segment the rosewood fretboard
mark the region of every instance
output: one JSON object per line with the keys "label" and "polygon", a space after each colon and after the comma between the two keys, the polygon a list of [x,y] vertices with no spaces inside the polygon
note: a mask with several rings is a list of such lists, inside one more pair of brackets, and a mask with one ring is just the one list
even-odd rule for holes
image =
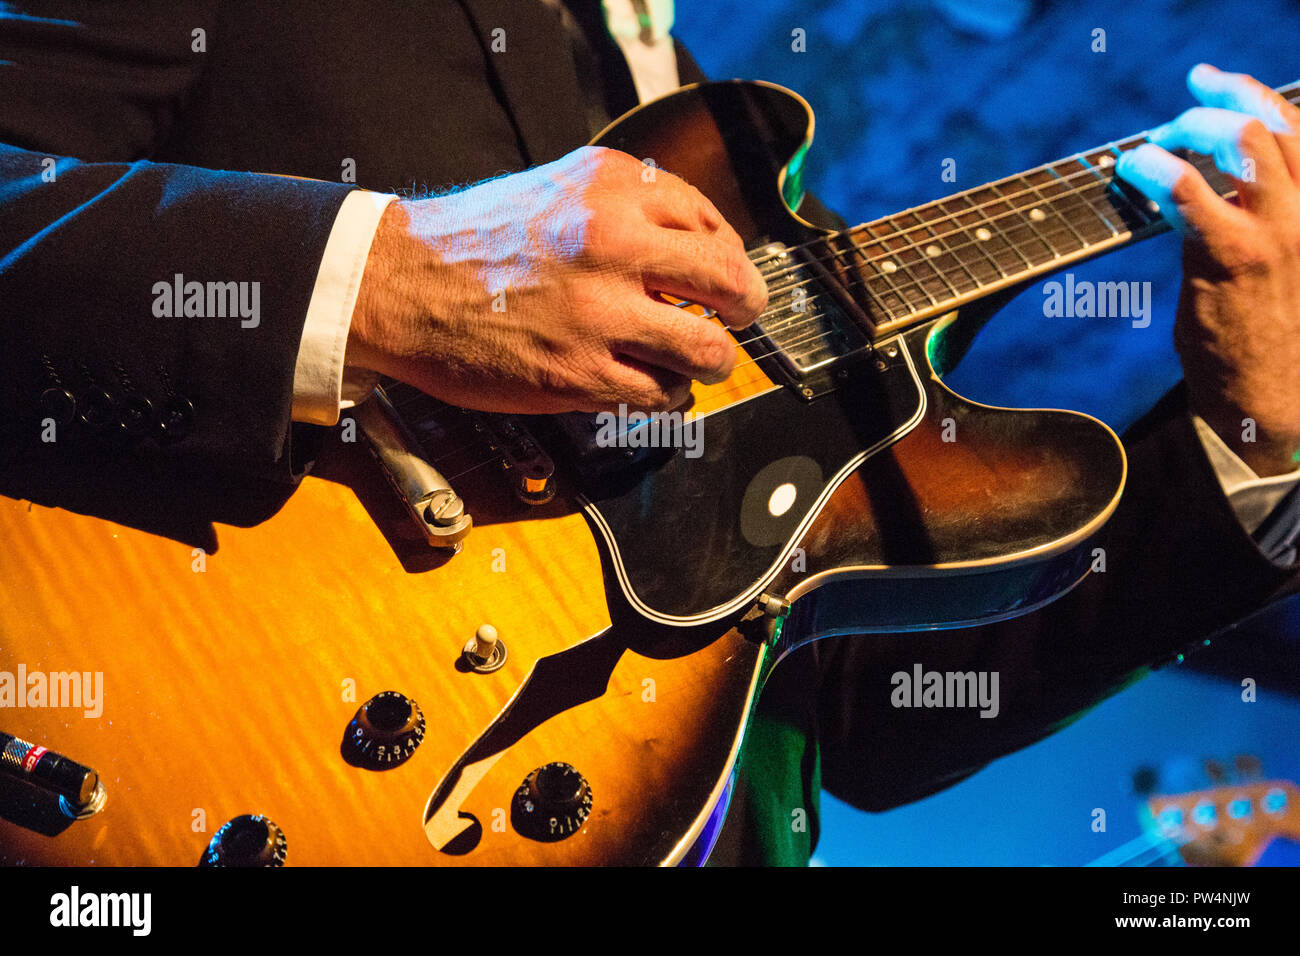
{"label": "rosewood fretboard", "polygon": [[[1147,140],[1144,133],[840,232],[807,247],[805,252],[832,270],[870,320],[877,336],[893,332],[1031,278],[1168,229],[1156,206],[1113,176],[1117,157]],[[1221,196],[1235,196],[1235,181],[1215,168],[1213,158],[1191,153],[1187,157]],[[1279,90],[1292,103],[1300,102],[1299,81]]]}

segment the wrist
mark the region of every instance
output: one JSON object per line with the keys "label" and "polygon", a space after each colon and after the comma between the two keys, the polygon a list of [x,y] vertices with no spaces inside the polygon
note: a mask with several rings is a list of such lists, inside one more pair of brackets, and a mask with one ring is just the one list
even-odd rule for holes
{"label": "wrist", "polygon": [[1300,436],[1269,428],[1246,409],[1229,403],[1209,403],[1198,405],[1194,403],[1193,410],[1209,426],[1228,448],[1261,478],[1287,474],[1300,468]]}
{"label": "wrist", "polygon": [[365,264],[347,341],[345,366],[392,375],[391,357],[401,329],[408,323],[413,303],[409,266],[416,254],[417,241],[411,236],[411,201],[399,200],[389,204],[381,217]]}

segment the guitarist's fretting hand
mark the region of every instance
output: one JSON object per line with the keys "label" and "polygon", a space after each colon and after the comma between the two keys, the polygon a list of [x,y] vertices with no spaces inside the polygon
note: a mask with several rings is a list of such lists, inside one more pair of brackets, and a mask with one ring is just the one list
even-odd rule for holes
{"label": "guitarist's fretting hand", "polygon": [[[1261,476],[1286,473],[1300,463],[1300,111],[1266,86],[1245,75],[1225,73],[1203,63],[1189,73],[1188,87],[1204,106],[1188,110],[1176,120],[1151,132],[1151,141],[1124,155],[1116,172],[1160,204],[1165,217],[1184,232],[1184,279],[1174,333],[1193,409]],[[1166,151],[1182,148],[1214,156],[1217,168],[1236,179],[1239,205],[1220,198],[1190,164]],[[1243,441],[1243,419],[1256,421],[1256,441]]]}
{"label": "guitarist's fretting hand", "polygon": [[548,165],[429,200],[393,202],[384,215],[367,263],[348,342],[348,363],[407,381],[452,404],[494,411],[534,412],[593,411],[623,402],[646,410],[672,408],[686,400],[692,378],[708,383],[725,380],[734,365],[735,343],[720,326],[651,297],[655,291],[711,307],[733,329],[748,326],[766,305],[768,290],[739,238],[706,197],[680,179],[615,150],[584,147]]}

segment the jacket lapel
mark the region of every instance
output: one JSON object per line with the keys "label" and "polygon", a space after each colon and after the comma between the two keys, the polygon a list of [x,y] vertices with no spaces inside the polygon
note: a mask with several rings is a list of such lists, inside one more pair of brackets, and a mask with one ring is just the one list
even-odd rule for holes
{"label": "jacket lapel", "polygon": [[495,72],[501,94],[523,141],[522,146],[530,164],[546,163],[586,143],[590,137],[583,109],[584,101],[571,51],[571,42],[556,14],[541,3],[516,0],[460,0],[480,38],[490,66]]}

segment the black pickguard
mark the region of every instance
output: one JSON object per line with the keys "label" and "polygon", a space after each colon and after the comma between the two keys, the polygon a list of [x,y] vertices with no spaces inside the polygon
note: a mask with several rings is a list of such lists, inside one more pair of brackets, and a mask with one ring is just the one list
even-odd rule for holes
{"label": "black pickguard", "polygon": [[[577,480],[590,505],[587,516],[608,549],[625,595],[642,615],[697,621],[715,616],[756,595],[762,583],[794,543],[795,532],[811,517],[839,472],[866,451],[896,439],[919,418],[925,398],[903,348],[881,371],[868,362],[837,390],[808,403],[783,386],[702,418],[702,455],[691,459],[681,451],[615,475]],[[769,513],[769,498],[782,483],[795,484],[795,503],[779,517]]]}

